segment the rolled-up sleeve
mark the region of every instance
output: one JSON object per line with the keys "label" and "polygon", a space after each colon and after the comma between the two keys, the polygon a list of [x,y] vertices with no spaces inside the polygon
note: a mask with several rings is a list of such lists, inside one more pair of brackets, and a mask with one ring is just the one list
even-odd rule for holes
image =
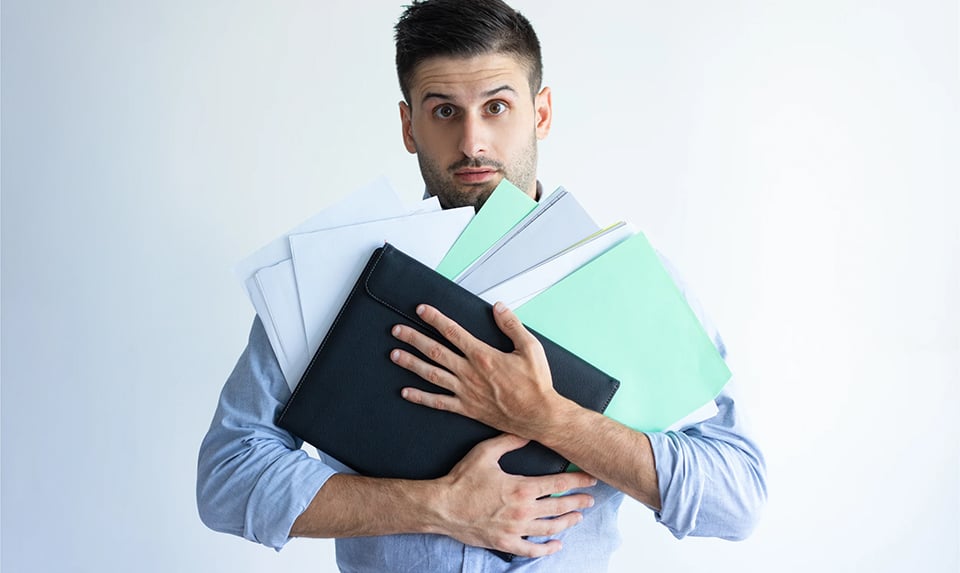
{"label": "rolled-up sleeve", "polygon": [[212,529],[241,536],[247,539],[279,550],[288,541],[291,527],[329,477],[336,473],[331,467],[300,449],[302,441],[275,425],[275,419],[289,397],[290,392],[258,317],[253,324],[247,346],[223,388],[212,423],[200,447],[197,480],[197,502],[201,520]]}
{"label": "rolled-up sleeve", "polygon": [[[766,468],[761,450],[751,437],[740,405],[737,401],[735,383],[731,380],[715,399],[717,413],[711,418],[682,428],[678,431],[647,433],[653,449],[661,501],[661,510],[655,513],[656,519],[665,526],[678,538],[690,535],[739,540],[746,538],[754,529],[767,497]],[[661,255],[661,260],[723,358],[727,357],[726,347],[712,322],[671,263]]]}
{"label": "rolled-up sleeve", "polygon": [[676,432],[648,433],[654,453],[661,500],[661,510],[655,514],[657,519],[678,538],[690,535],[739,540],[746,538],[753,530],[766,499],[765,466],[761,451],[747,435],[737,411],[731,388],[729,384],[716,400],[719,412],[710,419]]}

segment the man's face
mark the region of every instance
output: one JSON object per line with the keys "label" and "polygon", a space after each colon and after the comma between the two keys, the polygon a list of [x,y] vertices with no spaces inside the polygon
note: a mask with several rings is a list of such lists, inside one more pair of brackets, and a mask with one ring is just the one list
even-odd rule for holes
{"label": "man's face", "polygon": [[535,98],[531,94],[526,66],[513,55],[491,53],[473,57],[435,57],[420,63],[415,70],[410,87],[410,103],[400,102],[404,143],[409,152],[416,153],[428,193],[439,197],[444,208],[472,205],[478,210],[504,177],[534,198],[536,193],[537,142],[548,134],[552,117],[550,89],[545,87]]}

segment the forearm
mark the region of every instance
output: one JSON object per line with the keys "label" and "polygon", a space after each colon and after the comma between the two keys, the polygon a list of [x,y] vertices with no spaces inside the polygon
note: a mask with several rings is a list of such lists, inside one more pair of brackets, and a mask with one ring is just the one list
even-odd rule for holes
{"label": "forearm", "polygon": [[289,535],[294,537],[338,538],[383,535],[406,533],[439,533],[439,522],[434,511],[439,489],[437,482],[372,478],[341,473],[332,476],[318,492],[307,508],[295,521]]}
{"label": "forearm", "polygon": [[293,536],[327,537],[350,537],[406,533],[431,533],[447,535],[469,545],[494,548],[528,557],[538,557],[559,551],[561,544],[556,540],[539,543],[528,541],[526,537],[551,536],[578,523],[581,518],[579,511],[592,505],[592,497],[582,493],[555,497],[551,495],[593,485],[597,481],[583,473],[562,474],[558,476],[526,477],[507,474],[500,469],[498,461],[502,455],[525,444],[525,440],[508,434],[482,442],[472,449],[447,475],[435,480],[418,481],[371,478],[340,474],[331,477],[290,529]]}
{"label": "forearm", "polygon": [[545,409],[545,414],[540,425],[530,430],[530,437],[561,454],[584,471],[620,490],[655,510],[659,510],[661,505],[654,455],[650,442],[645,434],[631,429],[601,414],[582,407],[567,399],[559,397],[553,406]]}

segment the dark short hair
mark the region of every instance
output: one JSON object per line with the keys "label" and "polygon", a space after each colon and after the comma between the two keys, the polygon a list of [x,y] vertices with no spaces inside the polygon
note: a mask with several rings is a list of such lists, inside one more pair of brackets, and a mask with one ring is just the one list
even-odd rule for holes
{"label": "dark short hair", "polygon": [[439,56],[469,57],[491,53],[511,54],[519,58],[528,68],[528,77],[532,95],[539,92],[542,79],[542,61],[539,41],[531,24],[524,16],[500,0],[416,0],[406,7],[395,27],[396,63],[401,90],[406,101],[410,102],[409,88],[416,66],[428,58]]}

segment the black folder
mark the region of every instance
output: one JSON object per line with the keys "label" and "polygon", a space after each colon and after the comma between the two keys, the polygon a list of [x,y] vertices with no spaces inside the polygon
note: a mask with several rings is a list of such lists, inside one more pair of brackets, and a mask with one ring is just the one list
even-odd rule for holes
{"label": "black folder", "polygon": [[[365,476],[430,480],[445,475],[478,442],[499,435],[500,431],[463,416],[410,403],[399,396],[403,387],[415,387],[432,392],[449,393],[390,361],[390,350],[400,347],[420,354],[391,335],[392,326],[402,324],[416,329],[456,350],[442,336],[418,317],[414,310],[419,303],[431,304],[480,339],[504,352],[513,351],[512,341],[502,333],[494,321],[491,305],[388,244],[375,250],[276,423]],[[544,346],[556,391],[585,407],[603,412],[620,383],[546,338],[534,333]],[[558,454],[533,441],[522,448],[504,455],[499,463],[505,472],[520,475],[546,475],[565,471],[569,463]]]}

